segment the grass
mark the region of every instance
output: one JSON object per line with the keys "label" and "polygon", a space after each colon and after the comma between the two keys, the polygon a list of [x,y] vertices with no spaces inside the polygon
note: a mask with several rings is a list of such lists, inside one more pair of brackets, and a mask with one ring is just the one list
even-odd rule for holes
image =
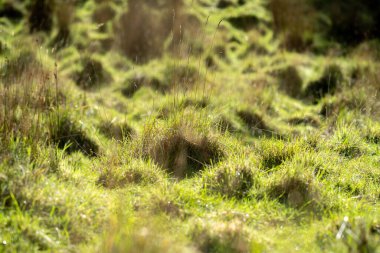
{"label": "grass", "polygon": [[[0,2],[0,252],[301,252],[379,252],[380,228],[379,204],[380,192],[380,125],[378,41],[365,39],[366,31],[358,31],[361,42],[356,42],[347,26],[349,18],[341,17],[324,3],[274,0],[269,3],[260,0],[144,1],[74,1],[65,6],[55,1]],[[360,7],[363,13],[355,27],[366,29],[379,15],[364,2],[344,8]],[[372,39],[378,30],[370,28],[367,33]]]}

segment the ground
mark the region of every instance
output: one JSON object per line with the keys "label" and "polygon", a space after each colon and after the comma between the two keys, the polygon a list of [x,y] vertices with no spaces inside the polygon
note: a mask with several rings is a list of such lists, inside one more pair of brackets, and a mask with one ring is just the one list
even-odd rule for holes
{"label": "ground", "polygon": [[0,7],[0,252],[309,252],[380,252],[380,97],[380,33],[377,27],[380,13],[369,1],[269,0],[185,0],[181,1],[139,0],[72,0],[65,2],[50,0],[4,0]]}

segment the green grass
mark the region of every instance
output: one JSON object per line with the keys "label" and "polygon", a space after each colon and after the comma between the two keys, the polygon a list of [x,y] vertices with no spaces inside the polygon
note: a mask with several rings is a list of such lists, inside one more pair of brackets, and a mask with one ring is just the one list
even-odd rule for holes
{"label": "green grass", "polygon": [[[64,9],[58,1],[53,6],[51,31],[30,31],[29,15],[32,1],[6,1],[22,13],[20,20],[3,11],[7,3],[0,3],[0,252],[245,252],[380,252],[380,97],[378,47],[375,40],[347,46],[325,35],[337,28],[333,26],[325,31],[316,30],[312,37],[308,25],[288,30],[298,22],[287,15],[276,17],[279,8],[291,8],[295,2],[273,1],[269,7],[265,1],[183,1],[183,7],[164,1],[146,1],[140,11],[146,20],[132,20],[152,32],[148,34],[125,32],[132,3],[118,1],[71,1]],[[300,6],[295,12],[300,15],[313,6]],[[174,7],[179,15],[166,16]],[[313,16],[298,18],[317,22]],[[142,59],[132,59],[134,54],[141,55]],[[64,41],[56,40],[64,35]]]}

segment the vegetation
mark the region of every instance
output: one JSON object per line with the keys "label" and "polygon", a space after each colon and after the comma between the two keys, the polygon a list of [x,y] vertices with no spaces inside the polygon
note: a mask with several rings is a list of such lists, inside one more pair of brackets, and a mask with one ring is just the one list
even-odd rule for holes
{"label": "vegetation", "polygon": [[365,253],[380,252],[380,22],[380,11],[375,1],[271,0],[25,0],[1,0],[0,5],[0,252],[297,252],[350,252]]}

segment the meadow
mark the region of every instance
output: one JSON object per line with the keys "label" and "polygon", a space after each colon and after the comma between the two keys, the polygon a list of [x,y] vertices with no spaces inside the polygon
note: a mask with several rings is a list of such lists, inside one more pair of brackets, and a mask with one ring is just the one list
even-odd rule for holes
{"label": "meadow", "polygon": [[380,71],[380,7],[372,0],[106,0],[0,0],[0,252],[102,252],[123,253],[190,252],[194,253],[325,252],[380,253]]}

